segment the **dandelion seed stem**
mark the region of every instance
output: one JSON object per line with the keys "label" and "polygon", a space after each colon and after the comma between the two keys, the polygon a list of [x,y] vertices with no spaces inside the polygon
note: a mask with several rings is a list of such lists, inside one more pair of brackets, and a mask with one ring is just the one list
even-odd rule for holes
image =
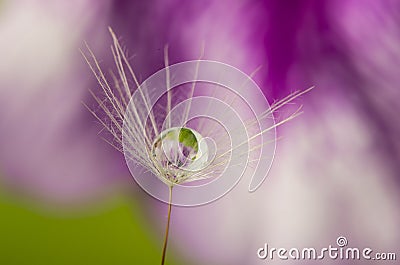
{"label": "dandelion seed stem", "polygon": [[168,210],[167,221],[165,233],[163,248],[162,252],[162,256],[161,265],[164,265],[166,256],[166,252],[168,240],[169,231],[170,221],[172,206],[172,186],[169,186],[169,193]]}

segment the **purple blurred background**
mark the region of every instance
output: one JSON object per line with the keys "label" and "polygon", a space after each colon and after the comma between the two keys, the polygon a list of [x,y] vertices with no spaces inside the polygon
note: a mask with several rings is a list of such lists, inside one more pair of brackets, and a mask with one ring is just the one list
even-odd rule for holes
{"label": "purple blurred background", "polygon": [[[254,78],[271,103],[295,90],[316,86],[314,90],[299,100],[304,106],[304,115],[277,130],[283,139],[279,141],[276,158],[270,176],[256,194],[247,194],[244,183],[227,196],[208,206],[192,208],[177,208],[173,214],[171,238],[176,252],[195,264],[263,264],[254,253],[265,243],[285,247],[327,246],[334,243],[338,235],[345,235],[352,246],[367,246],[382,251],[398,251],[400,214],[399,208],[400,128],[398,120],[400,92],[400,1],[316,1],[281,1],[277,0],[259,1],[112,1],[0,1],[0,173],[1,189],[27,198],[47,207],[61,209],[88,206],[105,202],[109,194],[117,192],[139,192],[140,197],[150,210],[142,212],[162,231],[165,205],[155,202],[137,188],[129,175],[122,156],[101,140],[98,134],[101,128],[83,106],[82,101],[95,108],[87,90],[99,88],[79,52],[86,40],[96,54],[105,69],[113,68],[107,26],[111,26],[126,49],[134,69],[142,81],[151,74],[163,67],[163,47],[169,45],[171,63],[198,58],[203,43],[205,43],[205,58],[230,64],[249,74],[261,65],[261,69]],[[342,262],[325,260],[326,264]]]}

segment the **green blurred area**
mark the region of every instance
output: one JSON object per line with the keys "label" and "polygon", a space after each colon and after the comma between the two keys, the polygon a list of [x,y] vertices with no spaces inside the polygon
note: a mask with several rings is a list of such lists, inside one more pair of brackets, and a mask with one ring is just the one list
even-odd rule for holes
{"label": "green blurred area", "polygon": [[[139,205],[132,200],[120,195],[112,199],[111,205],[99,211],[89,214],[74,215],[69,217],[54,216],[26,205],[25,203],[10,199],[0,193],[0,264],[11,265],[41,265],[50,264],[54,265],[73,264],[97,265],[142,264],[160,264],[161,245],[150,232],[151,227],[146,225],[146,220],[140,216],[141,212]],[[177,264],[172,262],[170,253],[166,264]]]}

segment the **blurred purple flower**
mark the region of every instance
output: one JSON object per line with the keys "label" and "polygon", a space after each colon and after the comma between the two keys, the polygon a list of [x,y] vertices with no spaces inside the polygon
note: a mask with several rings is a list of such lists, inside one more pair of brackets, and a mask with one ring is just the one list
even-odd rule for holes
{"label": "blurred purple flower", "polygon": [[[171,1],[153,2],[148,15],[152,17],[152,29],[159,25],[162,34],[152,36],[161,43],[166,42],[179,51],[172,54],[172,60],[192,59],[197,57],[203,40],[206,45],[205,58],[223,61],[250,73],[261,64],[265,66],[255,78],[269,98],[278,98],[290,91],[316,85],[317,89],[305,101],[305,115],[279,132],[287,137],[279,143],[276,163],[263,188],[255,194],[247,194],[244,183],[223,199],[207,206],[193,209],[177,208],[173,218],[172,238],[188,259],[201,264],[257,264],[256,250],[265,243],[286,247],[322,247],[334,243],[339,233],[347,236],[353,246],[367,245],[376,249],[395,250],[400,241],[397,224],[400,220],[398,208],[398,182],[399,138],[399,126],[396,120],[399,78],[395,71],[400,59],[398,3],[394,1],[290,1],[266,1],[196,1],[191,2]],[[129,19],[130,7],[125,1],[121,11],[116,8],[116,14],[123,14],[116,21],[116,28],[129,30],[135,21]]]}
{"label": "blurred purple flower", "polygon": [[88,197],[114,183],[118,175],[126,173],[123,157],[107,152],[112,149],[101,144],[96,134],[99,127],[93,126],[93,119],[81,106],[79,102],[87,97],[86,87],[98,87],[77,52],[83,39],[90,39],[89,43],[95,50],[104,48],[107,23],[111,25],[131,53],[132,63],[141,80],[163,67],[162,47],[169,43],[171,63],[197,58],[204,41],[206,58],[231,64],[249,74],[263,64],[255,79],[270,100],[277,99],[291,91],[316,85],[316,89],[304,100],[306,113],[296,121],[278,131],[286,137],[278,143],[278,150],[273,170],[261,189],[254,194],[247,194],[244,183],[227,196],[208,206],[191,209],[177,208],[172,219],[172,239],[179,250],[192,261],[201,264],[257,264],[256,250],[265,243],[285,247],[325,246],[333,243],[339,233],[347,236],[352,246],[369,246],[384,251],[395,251],[400,241],[398,224],[400,220],[398,207],[400,143],[399,124],[397,120],[400,76],[396,73],[400,60],[399,1],[289,1],[270,0],[266,1],[134,1],[120,0],[99,4],[89,0],[84,2],[74,1],[66,7],[44,1],[42,6],[25,2],[3,4],[0,23],[2,61],[0,65],[0,134],[1,138],[0,167],[5,182],[20,187],[51,200],[70,201]]}
{"label": "blurred purple flower", "polygon": [[87,95],[89,83],[85,64],[78,50],[83,46],[83,40],[89,36],[99,39],[101,38],[94,28],[94,23],[99,23],[106,6],[96,4],[96,1],[82,1],[57,2],[47,1],[6,1],[1,5],[0,30],[1,37],[0,46],[1,59],[0,66],[0,169],[3,185],[23,192],[51,204],[80,203],[104,193],[121,180],[121,175],[126,173],[123,163],[113,163],[114,153],[104,146],[96,134],[100,127],[96,125],[81,103]]}

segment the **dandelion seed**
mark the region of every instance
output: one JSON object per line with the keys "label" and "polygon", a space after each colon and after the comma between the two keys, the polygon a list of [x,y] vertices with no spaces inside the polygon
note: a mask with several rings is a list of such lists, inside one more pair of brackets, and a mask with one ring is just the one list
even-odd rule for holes
{"label": "dandelion seed", "polygon": [[[260,186],[269,170],[275,148],[275,128],[285,123],[301,114],[301,105],[296,111],[276,123],[272,114],[284,106],[313,88],[294,92],[271,106],[264,100],[259,107],[252,106],[252,95],[246,95],[254,91],[258,92],[255,99],[266,99],[251,78],[233,67],[217,62],[198,60],[169,66],[168,57],[168,47],[165,48],[165,68],[140,84],[114,32],[109,28],[113,42],[111,49],[118,74],[111,73],[112,86],[100,66],[94,54],[87,45],[88,54],[82,53],[102,89],[104,99],[90,92],[106,116],[104,119],[89,107],[90,111],[114,138],[109,143],[124,154],[129,167],[139,185],[152,195],[168,203],[168,215],[161,264],[164,264],[167,246],[172,205],[199,205],[213,200],[229,191],[237,182],[245,172],[249,171],[253,174],[252,181],[249,186],[249,191],[254,191]],[[204,185],[186,187],[187,183],[212,180]],[[163,191],[159,183],[168,187],[167,196]],[[273,142],[271,150],[265,147]],[[171,196],[174,188],[175,202]],[[215,85],[223,86],[215,90]],[[136,85],[132,88],[131,81]]]}

